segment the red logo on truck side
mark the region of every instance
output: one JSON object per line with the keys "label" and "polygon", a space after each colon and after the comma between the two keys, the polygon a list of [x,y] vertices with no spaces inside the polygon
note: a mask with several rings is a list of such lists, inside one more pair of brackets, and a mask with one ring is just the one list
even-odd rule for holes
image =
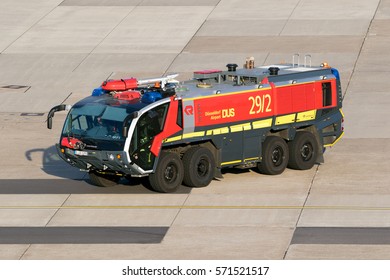
{"label": "red logo on truck side", "polygon": [[185,114],[188,115],[193,115],[193,106],[189,105],[185,107],[184,110]]}

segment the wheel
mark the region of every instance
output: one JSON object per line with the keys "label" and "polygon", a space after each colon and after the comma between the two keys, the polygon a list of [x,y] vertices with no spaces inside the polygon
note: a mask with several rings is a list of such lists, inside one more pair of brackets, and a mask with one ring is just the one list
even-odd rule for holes
{"label": "wheel", "polygon": [[263,148],[262,153],[262,162],[258,164],[258,168],[261,173],[271,175],[276,175],[280,174],[284,171],[287,166],[289,158],[288,147],[287,143],[281,137],[273,136],[268,136],[264,142],[262,148]]}
{"label": "wheel", "polygon": [[209,185],[214,177],[215,164],[215,160],[210,150],[204,147],[192,147],[185,153],[183,157],[184,173],[184,184],[191,187],[203,187]]}
{"label": "wheel", "polygon": [[181,184],[183,180],[184,171],[183,164],[180,158],[177,154],[168,152],[162,152],[159,159],[155,173],[149,174],[149,182],[153,190],[164,193],[175,192]]}
{"label": "wheel", "polygon": [[97,186],[102,187],[112,187],[117,185],[120,178],[118,176],[112,175],[104,175],[99,173],[95,171],[90,171],[89,173],[89,177],[92,183]]}
{"label": "wheel", "polygon": [[318,143],[315,137],[312,133],[306,131],[302,131],[297,133],[293,141],[289,142],[289,160],[288,167],[293,169],[302,170],[306,170],[311,169],[314,165],[316,161],[318,152]]}

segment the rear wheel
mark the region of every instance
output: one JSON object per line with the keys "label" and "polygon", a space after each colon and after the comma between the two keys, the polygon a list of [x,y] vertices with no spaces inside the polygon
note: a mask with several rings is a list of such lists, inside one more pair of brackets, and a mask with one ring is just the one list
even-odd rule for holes
{"label": "rear wheel", "polygon": [[289,149],[290,153],[289,162],[288,166],[293,169],[302,170],[306,170],[311,169],[314,165],[316,161],[318,152],[318,145],[317,141],[315,137],[312,133],[306,131],[302,131],[297,133],[293,141],[289,142]]}
{"label": "rear wheel", "polygon": [[276,136],[270,136],[266,138],[263,144],[262,157],[262,162],[258,164],[258,168],[261,173],[271,175],[277,175],[282,173],[285,169],[287,165],[289,159],[288,148],[287,144],[283,138]]}
{"label": "rear wheel", "polygon": [[177,154],[168,152],[162,152],[159,159],[155,173],[149,174],[149,180],[150,184],[153,190],[164,193],[175,192],[181,184],[183,180],[183,176],[184,172],[183,164],[180,158]]}
{"label": "rear wheel", "polygon": [[209,185],[214,177],[215,164],[215,160],[213,155],[210,150],[204,147],[192,147],[185,153],[183,157],[184,173],[184,184],[191,187],[203,187]]}
{"label": "rear wheel", "polygon": [[90,171],[89,173],[89,177],[92,183],[97,186],[102,187],[112,187],[117,185],[120,179],[120,177],[113,175],[107,175],[99,173],[95,171]]}

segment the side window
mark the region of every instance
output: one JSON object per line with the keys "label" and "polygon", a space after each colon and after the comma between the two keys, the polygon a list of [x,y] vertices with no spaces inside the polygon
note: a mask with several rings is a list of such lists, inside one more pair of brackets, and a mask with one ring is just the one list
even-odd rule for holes
{"label": "side window", "polygon": [[183,127],[183,117],[182,113],[183,115],[182,106],[182,100],[179,100],[178,107],[178,113],[176,122],[178,126]]}
{"label": "side window", "polygon": [[[157,113],[157,120],[156,124],[158,124],[158,133],[159,133],[163,130],[167,114],[168,110],[167,110],[169,106],[169,103],[165,103],[165,104],[159,106],[152,110],[150,111],[154,111],[153,110]],[[155,136],[157,134],[156,132]]]}
{"label": "side window", "polygon": [[332,93],[331,84],[330,82],[326,82],[322,84],[323,102],[323,107],[331,106],[332,104]]}

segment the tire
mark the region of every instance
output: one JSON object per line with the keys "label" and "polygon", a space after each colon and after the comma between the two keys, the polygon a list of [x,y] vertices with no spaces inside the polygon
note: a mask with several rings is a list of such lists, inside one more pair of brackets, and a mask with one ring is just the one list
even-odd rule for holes
{"label": "tire", "polygon": [[280,174],[284,171],[287,166],[289,158],[288,146],[284,139],[280,137],[274,136],[268,136],[264,142],[262,148],[262,162],[258,164],[258,168],[261,173],[269,175],[276,175]]}
{"label": "tire", "polygon": [[297,133],[293,141],[289,142],[289,162],[288,167],[293,169],[302,170],[307,170],[312,168],[316,162],[318,153],[318,143],[315,137],[312,133],[306,131],[302,131]]}
{"label": "tire", "polygon": [[168,152],[162,152],[159,159],[155,173],[149,174],[149,182],[153,190],[163,193],[169,193],[174,192],[178,189],[181,184],[183,180],[184,172],[183,164],[180,158],[177,154]]}
{"label": "tire", "polygon": [[95,171],[90,171],[89,174],[90,181],[95,185],[101,187],[112,187],[117,185],[120,178],[118,176],[112,175],[104,175],[99,173]]}
{"label": "tire", "polygon": [[204,187],[210,184],[210,183],[214,177],[214,171],[216,166],[214,157],[210,150],[204,147],[192,147],[185,153],[183,157],[184,173],[184,184],[190,187]]}

